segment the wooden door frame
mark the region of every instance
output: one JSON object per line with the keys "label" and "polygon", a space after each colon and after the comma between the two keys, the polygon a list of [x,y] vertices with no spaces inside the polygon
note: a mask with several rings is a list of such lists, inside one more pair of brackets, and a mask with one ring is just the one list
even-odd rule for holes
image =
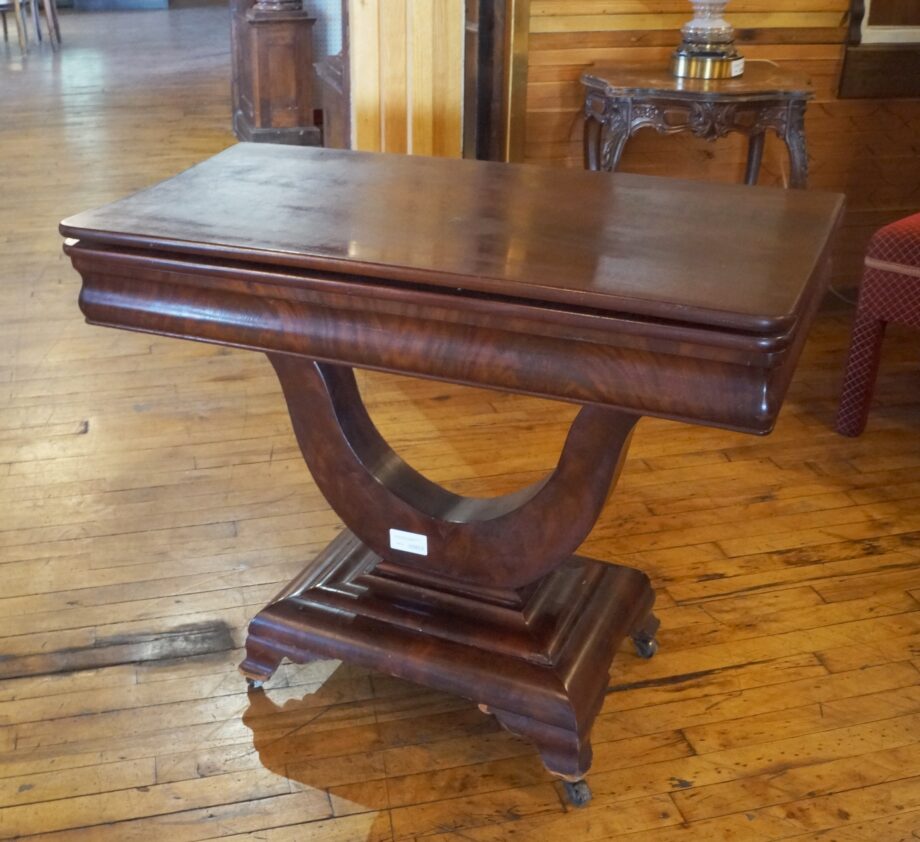
{"label": "wooden door frame", "polygon": [[912,98],[920,96],[920,44],[902,43],[862,43],[862,23],[866,13],[866,0],[851,0],[847,43],[839,82],[838,97],[843,98]]}
{"label": "wooden door frame", "polygon": [[466,0],[465,20],[466,24],[465,40],[466,52],[464,72],[464,128],[463,151],[464,157],[488,160],[521,161],[524,157],[530,0]]}

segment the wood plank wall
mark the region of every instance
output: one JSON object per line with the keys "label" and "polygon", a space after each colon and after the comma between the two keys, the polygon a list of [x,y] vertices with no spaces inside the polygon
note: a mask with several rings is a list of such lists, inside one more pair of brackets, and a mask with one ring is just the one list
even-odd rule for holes
{"label": "wood plank wall", "polygon": [[460,157],[462,149],[464,1],[458,0],[350,0],[349,13],[352,92],[352,147],[363,150]]}
{"label": "wood plank wall", "polygon": [[[849,210],[837,262],[837,281],[846,285],[858,283],[862,251],[872,231],[886,222],[920,209],[920,100],[839,100],[835,95],[843,55],[849,0],[730,0],[727,17],[735,25],[740,49],[747,59],[767,59],[808,74],[817,94],[806,115],[810,165],[809,187],[846,192]],[[525,161],[581,167],[580,73],[595,62],[664,65],[679,39],[679,27],[690,17],[688,0],[531,0],[530,16]],[[724,180],[741,180],[745,154],[744,140],[736,136],[713,143],[683,135],[666,137],[647,130],[629,141],[621,169],[633,172]],[[783,185],[788,177],[788,164],[783,145],[769,137],[760,183]]]}

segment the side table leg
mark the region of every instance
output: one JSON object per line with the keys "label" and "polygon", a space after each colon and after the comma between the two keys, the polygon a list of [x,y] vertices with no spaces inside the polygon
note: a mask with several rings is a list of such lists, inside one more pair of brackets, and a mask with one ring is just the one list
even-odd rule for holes
{"label": "side table leg", "polygon": [[788,149],[790,162],[790,187],[802,189],[807,188],[808,166],[808,161],[804,121],[806,102],[802,101],[797,101],[790,104],[785,135],[785,141]]}
{"label": "side table leg", "polygon": [[602,124],[599,120],[590,114],[585,115],[583,130],[583,148],[584,166],[587,171],[600,171],[600,151]]}
{"label": "side table leg", "polygon": [[627,141],[630,137],[629,110],[628,104],[622,106],[614,104],[604,123],[602,133],[600,169],[611,172],[617,169]]}
{"label": "side table leg", "polygon": [[745,184],[750,185],[756,185],[758,179],[762,161],[765,138],[765,131],[760,131],[750,135],[748,141],[748,148],[745,178]]}

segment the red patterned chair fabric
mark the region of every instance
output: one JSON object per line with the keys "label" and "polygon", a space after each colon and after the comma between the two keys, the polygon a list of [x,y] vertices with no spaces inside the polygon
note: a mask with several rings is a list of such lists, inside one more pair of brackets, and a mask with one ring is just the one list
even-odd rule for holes
{"label": "red patterned chair fabric", "polygon": [[864,431],[876,378],[882,341],[886,323],[896,322],[920,328],[920,214],[916,214],[881,228],[872,238],[866,255],[864,271],[835,427],[841,435],[858,436]]}

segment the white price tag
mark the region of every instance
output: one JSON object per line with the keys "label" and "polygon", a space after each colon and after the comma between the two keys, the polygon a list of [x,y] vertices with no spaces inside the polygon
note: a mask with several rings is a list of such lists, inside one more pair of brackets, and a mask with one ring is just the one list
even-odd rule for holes
{"label": "white price tag", "polygon": [[389,532],[390,538],[390,548],[415,554],[427,556],[428,552],[427,535],[390,528]]}
{"label": "white price tag", "polygon": [[744,68],[745,60],[743,57],[732,61],[731,66],[731,76],[736,77],[742,75]]}

